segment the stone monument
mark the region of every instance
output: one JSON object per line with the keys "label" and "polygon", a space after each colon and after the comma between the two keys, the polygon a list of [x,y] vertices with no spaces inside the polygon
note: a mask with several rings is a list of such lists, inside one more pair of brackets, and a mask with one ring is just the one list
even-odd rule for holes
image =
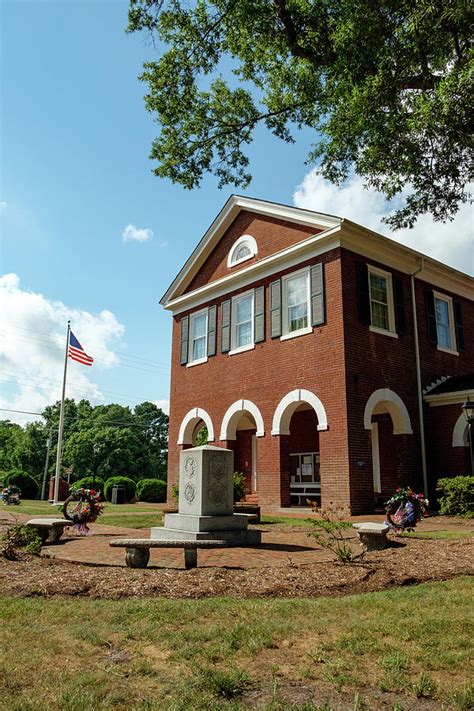
{"label": "stone monument", "polygon": [[261,542],[261,531],[247,530],[248,520],[247,514],[233,514],[233,451],[223,448],[206,445],[185,450],[180,453],[179,482],[179,503],[178,514],[165,514],[163,528],[155,527],[151,529],[151,540],[225,540],[229,546],[255,545]]}

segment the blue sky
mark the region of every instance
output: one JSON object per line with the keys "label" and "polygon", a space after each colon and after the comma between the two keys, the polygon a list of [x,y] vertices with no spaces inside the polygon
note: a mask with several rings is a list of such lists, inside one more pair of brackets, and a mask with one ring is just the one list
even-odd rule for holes
{"label": "blue sky", "polygon": [[[40,408],[58,395],[61,376],[60,343],[66,318],[72,314],[74,333],[97,361],[91,370],[75,364],[71,370],[71,383],[96,400],[115,400],[132,405],[142,400],[164,401],[168,400],[171,318],[157,302],[233,189],[219,190],[213,177],[206,178],[201,189],[190,192],[154,176],[148,154],[158,128],[144,108],[145,85],[138,81],[143,61],[156,55],[146,36],[125,34],[128,3],[121,0],[79,2],[74,0],[60,2],[5,0],[1,3],[2,44],[1,223],[2,239],[1,274],[16,274],[3,284],[7,290],[0,336],[9,342],[0,355],[0,406],[21,409]],[[348,185],[345,193],[323,183],[304,163],[310,137],[306,133],[291,147],[259,131],[249,153],[254,179],[247,193],[256,197],[307,206],[327,212],[342,213],[375,228],[386,209],[380,196],[371,195],[366,212],[349,215],[362,184]],[[154,232],[151,240],[123,242],[122,233],[128,224]],[[25,363],[25,348],[33,348],[24,335],[35,333],[36,345],[29,361]],[[431,245],[417,244],[421,251],[429,251]]]}

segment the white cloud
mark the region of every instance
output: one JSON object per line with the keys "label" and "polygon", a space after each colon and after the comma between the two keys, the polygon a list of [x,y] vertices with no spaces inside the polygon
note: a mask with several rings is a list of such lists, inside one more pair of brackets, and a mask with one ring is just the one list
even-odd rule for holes
{"label": "white cloud", "polygon": [[[17,274],[0,275],[0,407],[40,413],[46,405],[60,399],[61,395],[67,320],[71,319],[71,328],[86,352],[94,358],[94,365],[89,368],[69,359],[66,395],[77,400],[84,398],[103,403],[104,399],[99,387],[94,381],[95,374],[104,368],[109,368],[118,363],[118,358],[109,344],[121,338],[125,329],[110,311],[104,310],[96,315],[86,311],[71,308],[62,303],[48,300],[41,294],[22,289]],[[36,418],[0,411],[0,418],[6,418],[22,423]]]}
{"label": "white cloud", "polygon": [[163,400],[156,400],[152,402],[166,414],[169,414],[169,409],[170,401],[165,399],[161,399]]}
{"label": "white cloud", "polygon": [[128,224],[123,231],[122,236],[124,242],[133,241],[138,242],[142,242],[150,240],[153,236],[153,231],[149,228],[137,228],[132,224]]}
{"label": "white cloud", "polygon": [[339,188],[318,175],[316,169],[312,169],[305,176],[301,184],[296,187],[293,197],[294,204],[299,207],[347,218],[460,270],[469,273],[474,273],[473,209],[471,205],[467,204],[462,205],[454,220],[447,223],[434,222],[429,214],[421,216],[413,228],[393,231],[381,220],[398,205],[387,202],[383,195],[372,189],[365,189],[362,178],[354,176]]}

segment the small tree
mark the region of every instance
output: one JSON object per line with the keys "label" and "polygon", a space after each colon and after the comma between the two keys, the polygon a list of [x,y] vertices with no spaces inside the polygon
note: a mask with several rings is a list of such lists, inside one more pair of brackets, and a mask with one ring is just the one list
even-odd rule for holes
{"label": "small tree", "polygon": [[334,553],[339,561],[343,563],[349,563],[353,561],[354,555],[344,536],[344,531],[348,529],[352,529],[352,523],[342,520],[342,512],[330,510],[314,509],[319,516],[315,519],[308,519],[313,529],[308,535],[314,538],[317,542],[322,547]]}

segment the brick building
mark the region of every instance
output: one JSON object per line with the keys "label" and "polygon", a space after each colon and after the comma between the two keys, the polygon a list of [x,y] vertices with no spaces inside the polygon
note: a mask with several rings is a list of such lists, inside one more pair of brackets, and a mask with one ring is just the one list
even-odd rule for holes
{"label": "brick building", "polygon": [[201,427],[206,425],[210,442],[234,450],[236,471],[245,472],[248,493],[269,509],[304,504],[308,498],[335,503],[355,513],[370,511],[399,484],[409,484],[432,495],[437,477],[469,472],[467,432],[460,408],[465,398],[474,396],[474,279],[346,219],[244,197],[231,196],[160,301],[173,315],[169,445],[169,484],[177,481],[179,450],[192,446]]}

